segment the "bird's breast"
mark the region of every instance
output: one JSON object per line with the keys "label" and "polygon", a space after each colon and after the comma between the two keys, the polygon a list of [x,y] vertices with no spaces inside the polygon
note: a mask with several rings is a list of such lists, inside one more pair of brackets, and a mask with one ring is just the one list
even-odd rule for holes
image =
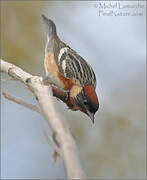
{"label": "bird's breast", "polygon": [[46,56],[45,54],[45,60],[44,64],[47,77],[48,76],[49,76],[53,83],[60,88],[62,88],[66,90],[70,90],[74,84],[74,79],[71,79],[64,77],[65,76],[61,74],[63,73],[60,73],[54,57],[54,54],[50,52],[50,54],[49,52]]}
{"label": "bird's breast", "polygon": [[48,75],[49,77],[55,85],[59,87],[60,88],[64,88],[64,86],[63,82],[59,79],[58,74],[59,71],[54,58],[54,54],[53,53],[49,53],[45,55],[45,60],[44,65],[47,77]]}

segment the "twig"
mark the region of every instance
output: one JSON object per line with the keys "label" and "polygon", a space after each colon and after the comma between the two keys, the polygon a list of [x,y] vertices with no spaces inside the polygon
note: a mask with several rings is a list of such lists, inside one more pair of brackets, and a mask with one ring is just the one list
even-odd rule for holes
{"label": "twig", "polygon": [[48,142],[52,147],[54,150],[53,159],[54,157],[54,161],[55,163],[58,157],[62,157],[62,151],[61,153],[60,149],[56,144],[53,139],[53,137],[51,138],[50,136],[49,138],[45,130],[44,131],[44,135]]}
{"label": "twig", "polygon": [[[3,96],[7,99],[12,101],[27,108],[32,110],[41,114],[41,113],[40,109],[36,106],[28,103],[11,95],[5,92],[3,92]],[[56,162],[57,158],[61,156],[61,154],[60,150],[54,141],[53,138],[49,138],[46,132],[45,131],[44,129],[44,134],[48,142],[50,142],[50,145],[54,148],[54,152],[53,159],[54,157],[54,162]]]}
{"label": "twig", "polygon": [[41,113],[40,109],[36,106],[23,101],[23,100],[17,98],[5,92],[3,92],[3,94],[5,98],[14,102],[27,108],[32,110],[41,114]]}
{"label": "twig", "polygon": [[[53,90],[53,94],[54,94],[54,90],[52,88],[51,86],[45,86],[41,77],[36,76],[32,76],[32,75],[24,71],[18,67],[10,63],[4,62],[6,61],[1,60],[1,72],[7,73],[12,77],[24,83],[34,94],[37,98],[41,109],[42,114],[48,121],[53,132],[54,136],[54,141],[60,150],[61,152],[64,164],[67,174],[68,179],[85,179],[85,174],[81,166],[80,160],[78,154],[76,145],[74,140],[71,134],[68,126],[64,121],[62,117],[57,111],[53,102],[52,91]],[[56,88],[56,94],[58,90]],[[69,99],[65,99],[65,103],[67,100]]]}

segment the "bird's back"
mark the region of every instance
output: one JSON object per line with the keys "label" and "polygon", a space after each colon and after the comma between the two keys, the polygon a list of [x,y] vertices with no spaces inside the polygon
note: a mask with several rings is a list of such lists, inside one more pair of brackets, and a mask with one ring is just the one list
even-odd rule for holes
{"label": "bird's back", "polygon": [[[48,40],[46,46],[46,58],[45,67],[48,62],[48,68],[47,72],[52,72],[50,73],[53,77],[54,81],[56,85],[62,88],[64,88],[61,82],[59,82],[59,77],[63,82],[64,80],[64,84],[69,84],[69,88],[65,88],[69,90],[71,85],[72,87],[72,84],[79,84],[80,86],[91,85],[95,88],[96,86],[96,77],[94,72],[91,66],[77,53],[67,45],[61,41],[57,35],[56,31],[56,27],[53,21],[49,19],[47,19],[44,15],[42,16],[47,26],[48,36]],[[46,61],[51,61],[49,62]]]}
{"label": "bird's back", "polygon": [[55,59],[56,63],[61,74],[65,77],[70,79],[74,79],[76,83],[80,83],[80,85],[84,86],[88,84],[93,85],[95,88],[96,86],[96,79],[95,74],[91,66],[79,55],[72,49],[68,46],[66,44],[62,43],[61,47],[58,48],[59,53],[56,53],[56,47],[54,47],[54,51]]}

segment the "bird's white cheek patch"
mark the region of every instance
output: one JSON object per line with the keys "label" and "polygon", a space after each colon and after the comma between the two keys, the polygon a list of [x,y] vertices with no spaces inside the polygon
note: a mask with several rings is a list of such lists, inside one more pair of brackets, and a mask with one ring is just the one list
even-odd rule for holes
{"label": "bird's white cheek patch", "polygon": [[70,97],[75,98],[77,95],[78,94],[82,91],[83,88],[81,86],[75,85],[71,88],[70,93]]}

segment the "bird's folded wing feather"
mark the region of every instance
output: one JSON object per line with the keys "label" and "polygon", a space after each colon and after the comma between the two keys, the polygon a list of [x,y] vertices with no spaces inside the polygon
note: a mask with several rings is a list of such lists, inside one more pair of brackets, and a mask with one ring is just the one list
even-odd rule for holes
{"label": "bird's folded wing feather", "polygon": [[[81,85],[84,86],[88,84],[93,85],[95,89],[96,85],[96,77],[94,72],[92,68],[84,59],[68,46],[66,44],[62,43],[57,46],[53,46],[57,48],[54,49],[55,59],[56,63],[60,72],[65,78],[69,78],[70,79],[72,78],[80,82]],[[57,51],[59,52],[56,52]]]}

